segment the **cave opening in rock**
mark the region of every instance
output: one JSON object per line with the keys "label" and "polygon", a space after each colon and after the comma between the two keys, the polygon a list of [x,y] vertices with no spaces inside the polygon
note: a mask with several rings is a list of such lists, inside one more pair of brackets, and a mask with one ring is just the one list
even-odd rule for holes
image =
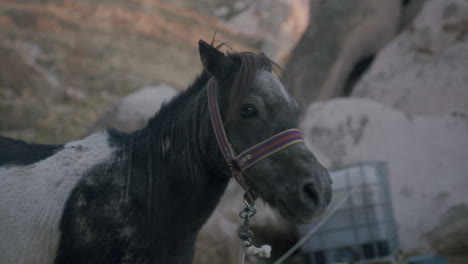
{"label": "cave opening in rock", "polygon": [[362,76],[368,69],[372,63],[375,57],[375,55],[371,55],[363,58],[356,63],[355,64],[348,77],[343,87],[342,93],[341,96],[346,97],[350,96],[356,83],[360,80]]}
{"label": "cave opening in rock", "polygon": [[402,0],[402,6],[405,7],[409,5],[410,4],[412,0]]}

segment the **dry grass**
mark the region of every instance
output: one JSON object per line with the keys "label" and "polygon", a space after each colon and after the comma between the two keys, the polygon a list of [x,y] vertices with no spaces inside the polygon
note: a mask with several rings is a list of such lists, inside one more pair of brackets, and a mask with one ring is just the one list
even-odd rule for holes
{"label": "dry grass", "polygon": [[[100,114],[118,99],[146,85],[156,85],[160,83],[166,83],[180,89],[185,88],[201,69],[195,39],[214,33],[216,24],[192,14],[178,13],[177,9],[164,10],[154,6],[150,8],[136,1],[126,1],[100,2],[94,10],[92,1],[79,2],[81,6],[69,6],[68,1],[53,1],[49,0],[39,3],[32,1],[8,1],[0,4],[0,85],[0,134],[16,138],[43,143],[60,143],[78,139],[91,124],[97,120]],[[217,37],[228,40],[235,38],[224,32]],[[163,32],[153,29],[162,28],[167,24],[171,31]],[[153,25],[147,23],[167,23],[163,25]],[[196,23],[190,24],[193,19]]]}

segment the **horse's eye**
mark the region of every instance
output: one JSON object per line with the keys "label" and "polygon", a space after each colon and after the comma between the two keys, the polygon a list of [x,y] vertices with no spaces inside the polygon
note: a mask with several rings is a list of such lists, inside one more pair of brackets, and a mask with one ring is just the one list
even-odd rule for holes
{"label": "horse's eye", "polygon": [[240,111],[240,116],[243,118],[250,118],[256,115],[256,111],[257,112],[254,106],[250,105],[242,105]]}

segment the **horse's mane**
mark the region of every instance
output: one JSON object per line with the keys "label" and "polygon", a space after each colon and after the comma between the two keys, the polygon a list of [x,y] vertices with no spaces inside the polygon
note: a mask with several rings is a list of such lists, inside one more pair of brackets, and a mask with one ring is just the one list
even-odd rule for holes
{"label": "horse's mane", "polygon": [[[203,94],[200,98],[200,93],[212,77],[210,73],[204,70],[199,74],[191,85],[168,102],[163,104],[159,110],[149,121],[147,127],[140,131],[133,132],[133,135],[143,136],[145,142],[153,141],[152,146],[153,158],[162,154],[164,149],[162,141],[167,138],[174,139],[171,145],[171,150],[179,155],[182,149],[187,148],[187,144],[193,145],[188,149],[199,150],[204,148],[198,145],[200,141],[197,134],[203,118],[207,112],[207,106],[206,101],[208,97]],[[226,79],[217,84],[222,88],[229,88],[230,92],[229,97],[229,107],[230,111],[226,112],[226,120],[228,120],[236,114],[239,105],[244,97],[249,91],[251,84],[255,78],[258,71],[263,70],[269,71],[279,69],[277,65],[269,59],[264,54],[256,54],[249,52],[242,52],[238,53],[228,53],[226,56],[233,62],[226,66],[225,73]],[[190,153],[190,151],[185,153],[183,159],[187,161],[191,164],[202,164],[201,160],[202,154],[197,152]],[[194,165],[190,168],[192,177],[199,178]],[[192,107],[189,111],[183,110],[188,104]],[[175,127],[182,127],[185,129],[176,129]],[[115,133],[109,133],[115,138]],[[226,110],[227,106],[220,106]],[[197,97],[199,101],[193,100]]]}

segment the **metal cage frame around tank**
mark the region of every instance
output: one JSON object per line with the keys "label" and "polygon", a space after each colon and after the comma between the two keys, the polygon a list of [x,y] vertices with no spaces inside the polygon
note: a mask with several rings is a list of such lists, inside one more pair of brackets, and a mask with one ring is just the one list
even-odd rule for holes
{"label": "metal cage frame around tank", "polygon": [[[302,247],[302,251],[308,258],[310,264],[322,264],[343,261],[348,261],[354,263],[395,263],[395,257],[399,247],[397,227],[394,216],[390,189],[388,168],[386,162],[375,161],[352,164],[331,169],[330,173],[333,180],[333,192],[334,196],[330,208],[341,199],[347,200],[331,215],[326,220]],[[316,224],[300,227],[299,232],[303,235]]]}

